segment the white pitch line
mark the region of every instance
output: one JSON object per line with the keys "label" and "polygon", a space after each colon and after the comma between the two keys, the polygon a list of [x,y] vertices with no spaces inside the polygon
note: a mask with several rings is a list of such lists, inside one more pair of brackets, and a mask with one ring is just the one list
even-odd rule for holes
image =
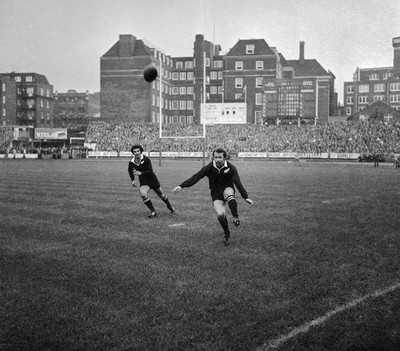
{"label": "white pitch line", "polygon": [[353,300],[343,305],[339,306],[335,309],[327,313],[323,316],[306,323],[303,325],[294,329],[289,333],[285,335],[282,335],[275,339],[269,342],[264,344],[256,349],[256,351],[266,351],[275,349],[279,347],[284,343],[302,333],[306,333],[311,327],[317,326],[325,322],[330,318],[335,315],[348,309],[354,307],[359,304],[370,298],[374,297],[374,298],[382,296],[399,288],[400,288],[400,282],[395,284],[384,289],[378,290],[374,292]]}

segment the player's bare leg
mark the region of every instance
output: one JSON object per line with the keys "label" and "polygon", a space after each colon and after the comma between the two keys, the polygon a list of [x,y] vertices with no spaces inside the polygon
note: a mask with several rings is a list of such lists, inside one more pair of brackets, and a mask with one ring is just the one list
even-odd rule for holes
{"label": "player's bare leg", "polygon": [[224,243],[226,246],[230,244],[230,234],[228,222],[226,215],[225,206],[224,201],[220,200],[215,200],[213,203],[215,209],[217,213],[218,217],[217,217],[220,224],[224,231]]}

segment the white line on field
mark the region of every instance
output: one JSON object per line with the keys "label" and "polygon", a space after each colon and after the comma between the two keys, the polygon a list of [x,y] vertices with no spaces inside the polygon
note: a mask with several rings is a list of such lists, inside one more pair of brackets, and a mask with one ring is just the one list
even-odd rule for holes
{"label": "white line on field", "polygon": [[400,282],[399,282],[384,289],[378,290],[374,292],[353,300],[343,305],[339,306],[335,309],[327,313],[323,316],[315,319],[310,322],[308,322],[301,326],[294,329],[289,333],[285,335],[282,335],[277,338],[270,341],[257,348],[256,351],[266,351],[278,348],[284,343],[292,338],[296,337],[298,334],[305,333],[311,328],[319,325],[325,322],[330,318],[335,315],[350,308],[354,307],[359,304],[370,298],[382,296],[399,288],[400,288]]}

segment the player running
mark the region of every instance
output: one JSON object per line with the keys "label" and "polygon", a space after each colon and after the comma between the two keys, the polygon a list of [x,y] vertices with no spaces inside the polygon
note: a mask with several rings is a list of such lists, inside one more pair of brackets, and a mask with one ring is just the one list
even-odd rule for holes
{"label": "player running", "polygon": [[176,211],[174,209],[171,205],[167,196],[163,193],[158,179],[152,168],[152,164],[150,158],[142,154],[143,153],[143,149],[141,145],[134,145],[131,149],[131,153],[133,154],[133,158],[130,161],[128,167],[128,172],[132,181],[132,186],[137,188],[137,183],[135,177],[137,175],[139,179],[140,189],[140,194],[144,203],[149,209],[152,213],[147,217],[152,218],[157,216],[155,209],[148,195],[150,189],[154,190],[156,194],[160,197],[172,214]]}
{"label": "player running", "polygon": [[211,190],[211,196],[213,204],[218,216],[218,220],[224,231],[224,244],[229,246],[230,240],[230,232],[227,219],[225,206],[227,202],[233,218],[233,223],[237,228],[240,224],[238,212],[237,203],[235,196],[235,186],[248,204],[252,205],[253,201],[248,196],[247,192],[242,184],[236,167],[231,163],[227,161],[227,154],[225,150],[221,148],[218,148],[213,151],[213,160],[190,178],[174,188],[173,192],[181,191],[183,188],[192,186],[205,176],[209,177],[209,186]]}

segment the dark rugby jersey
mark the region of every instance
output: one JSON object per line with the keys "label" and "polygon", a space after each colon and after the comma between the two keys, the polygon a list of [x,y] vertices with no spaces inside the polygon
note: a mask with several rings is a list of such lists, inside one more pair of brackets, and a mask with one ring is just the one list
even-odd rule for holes
{"label": "dark rugby jersey", "polygon": [[130,161],[128,167],[128,172],[132,181],[135,180],[134,171],[135,170],[142,172],[142,175],[138,176],[139,180],[140,186],[144,185],[148,185],[152,189],[156,189],[160,187],[160,184],[158,179],[152,168],[151,159],[144,155],[141,155],[141,159],[139,163],[135,163],[135,158],[133,157]]}
{"label": "dark rugby jersey", "polygon": [[225,188],[230,187],[234,189],[234,184],[244,199],[248,198],[247,192],[243,186],[236,168],[234,165],[227,161],[222,168],[218,169],[213,161],[204,167],[190,178],[179,185],[183,188],[190,187],[195,184],[201,179],[206,176],[209,178],[209,188],[214,191],[224,191]]}

